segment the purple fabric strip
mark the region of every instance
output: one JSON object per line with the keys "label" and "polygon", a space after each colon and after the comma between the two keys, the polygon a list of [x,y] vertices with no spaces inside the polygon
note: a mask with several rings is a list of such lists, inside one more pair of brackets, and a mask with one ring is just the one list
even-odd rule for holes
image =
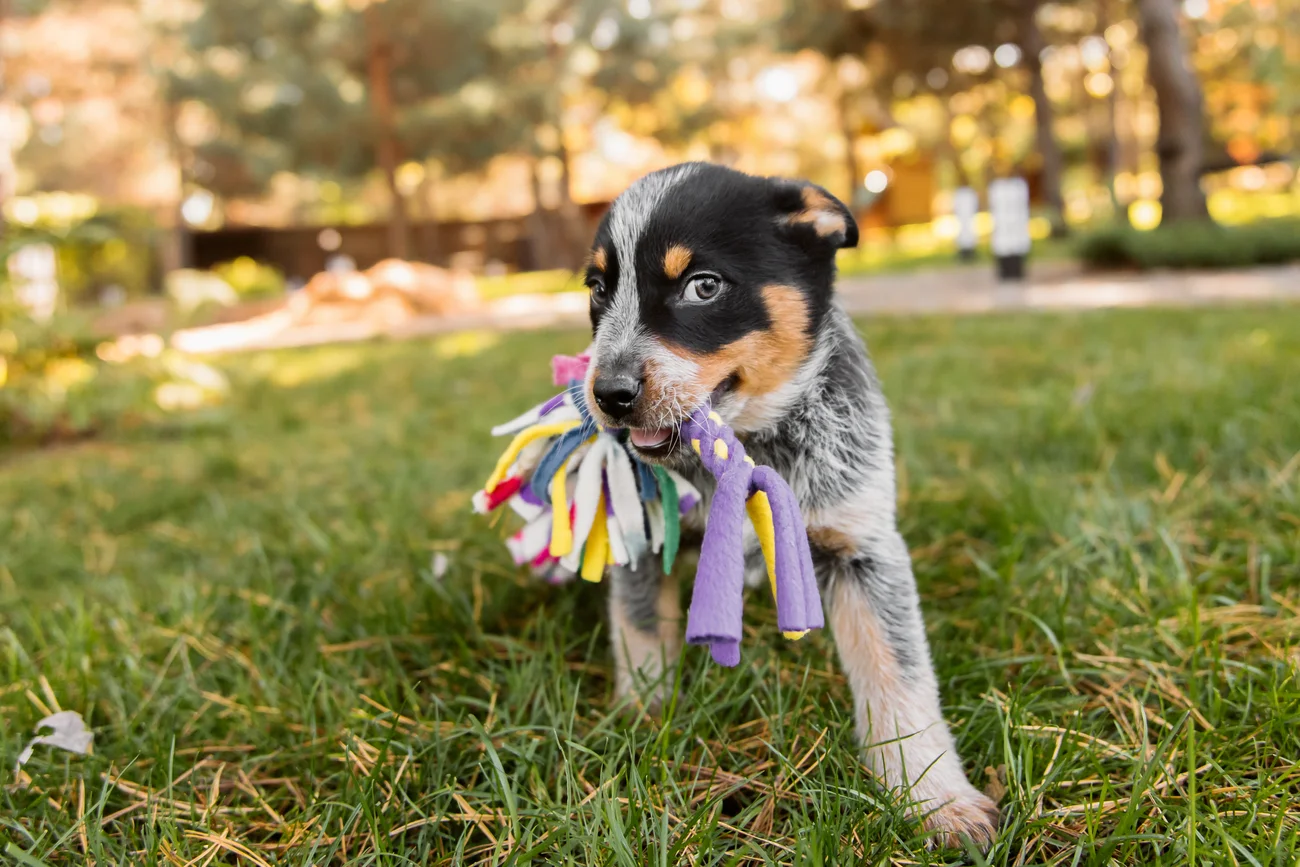
{"label": "purple fabric strip", "polygon": [[[815,569],[812,558],[807,531],[801,520],[796,531],[796,540],[798,544],[803,576],[803,588],[805,595],[805,610],[809,629],[819,629],[824,627],[824,613],[820,596]],[[792,491],[788,495],[797,511],[800,506]]]}
{"label": "purple fabric strip", "polygon": [[751,489],[766,492],[772,513],[775,536],[775,567],[778,627],[784,632],[801,631],[808,628],[805,610],[805,595],[800,554],[797,546],[789,491],[771,468],[765,466],[754,469]]}
{"label": "purple fabric strip", "polygon": [[743,549],[743,531],[751,468],[743,462],[738,464],[719,481],[701,549],[692,599],[687,618],[686,639],[691,644],[710,644],[713,658],[721,665],[734,666],[739,662],[739,642],[742,636],[744,580]]}
{"label": "purple fabric strip", "polygon": [[[699,441],[699,456],[706,469],[718,480],[718,490],[711,504],[688,623],[687,638],[693,643],[711,643],[715,660],[727,666],[739,663],[741,587],[734,584],[736,570],[743,574],[743,550],[742,537],[746,500],[755,490],[766,492],[773,517],[778,626],[785,632],[800,632],[825,625],[806,532],[797,498],[784,480],[770,467],[751,467],[745,460],[745,449],[730,428],[709,418],[709,406],[699,408],[681,427],[684,439]],[[716,442],[725,443],[725,458],[719,455]]]}
{"label": "purple fabric strip", "polygon": [[542,501],[532,489],[531,485],[526,484],[521,486],[515,495],[519,497],[522,501],[531,505],[538,506],[544,505]]}
{"label": "purple fabric strip", "polygon": [[566,392],[561,392],[550,399],[540,408],[540,416],[544,416],[548,414],[563,405]]}

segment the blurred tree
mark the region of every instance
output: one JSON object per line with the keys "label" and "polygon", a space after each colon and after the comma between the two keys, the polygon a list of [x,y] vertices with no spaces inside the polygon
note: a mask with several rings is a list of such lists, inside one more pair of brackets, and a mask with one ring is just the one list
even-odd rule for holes
{"label": "blurred tree", "polygon": [[[151,43],[138,0],[0,0],[0,25],[5,37],[0,59],[0,215],[6,198],[15,194],[67,192],[86,193],[100,202],[139,207],[157,216],[176,197],[168,174],[166,145],[161,132],[157,81],[139,59],[150,54]],[[46,198],[48,213],[33,214],[33,219],[61,221],[61,197]]]}
{"label": "blurred tree", "polygon": [[1041,0],[1019,0],[1019,15],[1015,18],[1019,40],[1029,81],[1029,91],[1035,105],[1036,144],[1041,163],[1041,181],[1043,197],[1047,205],[1053,237],[1061,237],[1067,233],[1062,186],[1064,170],[1064,157],[1054,133],[1055,110],[1047,93],[1043,77],[1042,58],[1047,42],[1038,23],[1038,12],[1042,5]]}
{"label": "blurred tree", "polygon": [[1207,140],[1205,171],[1219,171],[1237,165],[1273,161],[1294,147],[1295,134],[1300,128],[1300,5],[1256,9],[1249,4],[1241,3],[1225,7],[1220,16],[1193,21],[1193,59],[1198,76],[1203,83],[1207,124],[1211,130]]}
{"label": "blurred tree", "polygon": [[1163,222],[1208,219],[1206,199],[1200,184],[1204,155],[1205,122],[1200,84],[1189,66],[1180,27],[1178,8],[1174,0],[1136,0],[1142,35],[1148,50],[1148,77],[1155,92],[1159,115],[1159,130],[1156,145],[1163,187],[1161,197]]}
{"label": "blurred tree", "polygon": [[[493,36],[489,67],[469,91],[482,105],[490,129],[479,143],[497,153],[513,153],[530,159],[535,208],[529,232],[535,264],[541,267],[575,267],[588,241],[573,194],[572,142],[580,122],[610,115],[630,120],[632,134],[654,138],[670,147],[687,143],[720,117],[716,102],[708,98],[710,86],[722,73],[729,46],[738,43],[737,26],[725,26],[713,0],[697,3],[692,11],[670,17],[655,14],[652,3],[634,0],[623,9],[602,0],[504,0]],[[550,220],[543,208],[542,168],[550,161],[559,166],[557,220]],[[591,138],[589,130],[578,138]]]}
{"label": "blurred tree", "polygon": [[784,51],[810,49],[824,56],[836,71],[834,86],[840,131],[844,139],[846,200],[854,209],[866,204],[866,192],[861,186],[863,174],[858,163],[856,145],[859,131],[874,126],[867,118],[880,114],[880,106],[892,100],[891,81],[897,70],[887,46],[889,36],[879,14],[867,8],[870,4],[858,3],[846,5],[840,0],[788,0],[779,31],[781,35],[777,48]]}
{"label": "blurred tree", "polygon": [[465,154],[446,143],[463,143],[463,137],[438,135],[459,127],[460,89],[483,71],[487,56],[487,38],[498,13],[493,2],[397,0],[310,3],[293,0],[209,0],[187,29],[188,57],[170,76],[168,96],[181,111],[179,122],[195,155],[194,179],[229,196],[262,189],[274,173],[283,170],[341,178],[357,178],[378,165],[391,197],[389,255],[405,257],[409,248],[405,192],[398,172],[403,162],[464,158]]}
{"label": "blurred tree", "polygon": [[[970,46],[989,46],[1018,41],[1036,114],[1037,147],[1041,160],[1041,183],[1055,233],[1065,231],[1061,185],[1064,161],[1053,131],[1054,111],[1043,84],[1040,55],[1047,44],[1035,18],[1042,0],[978,0],[957,4],[936,0],[883,0],[845,5],[841,0],[789,0],[784,20],[785,48],[812,48],[835,62],[849,57],[866,63],[869,74],[860,78],[861,89],[854,89],[852,78],[841,75],[839,101],[843,128],[848,144],[845,169],[853,180],[859,177],[852,137],[854,107],[864,101],[885,106],[901,92],[909,93],[919,88],[946,98],[967,88],[986,75],[994,74],[994,66],[986,59],[982,69],[959,69],[955,59],[959,51]],[[952,155],[959,176],[965,175],[959,159]],[[861,195],[854,181],[853,196]],[[940,148],[952,150],[945,139]]]}

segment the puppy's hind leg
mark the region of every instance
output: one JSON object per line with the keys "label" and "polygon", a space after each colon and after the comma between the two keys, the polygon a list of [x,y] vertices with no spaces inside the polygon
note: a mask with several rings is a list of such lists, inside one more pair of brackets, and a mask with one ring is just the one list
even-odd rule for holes
{"label": "puppy's hind leg", "polygon": [[665,674],[673,669],[680,654],[681,609],[676,579],[670,575],[666,576],[652,558],[636,569],[616,566],[609,569],[610,586],[609,605],[611,635],[615,660],[615,690],[617,699],[637,694],[647,713],[658,714],[671,684],[665,682]]}
{"label": "puppy's hind leg", "polygon": [[907,798],[914,813],[942,846],[958,846],[964,837],[986,851],[996,832],[998,813],[996,805],[969,783],[943,717],[907,548],[898,533],[891,533],[887,539],[875,541],[860,551],[817,552],[819,576],[826,587],[828,617],[855,701],[856,735],[865,746],[868,766],[883,784]]}

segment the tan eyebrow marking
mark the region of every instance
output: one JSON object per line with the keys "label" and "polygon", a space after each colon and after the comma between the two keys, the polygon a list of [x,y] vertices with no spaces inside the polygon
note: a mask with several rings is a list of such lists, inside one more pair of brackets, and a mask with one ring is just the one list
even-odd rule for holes
{"label": "tan eyebrow marking", "polygon": [[665,254],[663,265],[665,274],[672,279],[676,279],[682,275],[690,263],[692,256],[692,252],[684,246],[678,245],[672,245]]}
{"label": "tan eyebrow marking", "polygon": [[607,266],[607,255],[604,247],[598,247],[591,253],[590,262],[592,266],[601,271],[605,271]]}

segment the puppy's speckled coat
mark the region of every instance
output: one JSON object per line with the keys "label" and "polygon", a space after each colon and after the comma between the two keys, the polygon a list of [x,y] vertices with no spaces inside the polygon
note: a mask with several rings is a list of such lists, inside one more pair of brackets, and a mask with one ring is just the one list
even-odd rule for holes
{"label": "puppy's speckled coat", "polygon": [[[888,410],[862,340],[833,296],[835,250],[857,245],[857,226],[846,208],[822,188],[802,182],[752,177],[720,166],[693,162],[643,177],[616,200],[597,232],[586,272],[595,342],[587,383],[589,403],[602,423],[632,429],[632,443],[644,458],[685,472],[708,497],[713,481],[681,445],[675,427],[705,399],[735,428],[755,461],[774,467],[790,484],[803,507],[827,615],[854,697],[858,736],[876,776],[905,796],[944,844],[965,836],[984,846],[993,836],[998,816],[996,806],[968,782],[942,714],[907,546],[898,531],[892,436]],[[611,617],[621,694],[645,686],[650,704],[658,698],[654,684],[679,653],[679,605],[676,584],[647,563],[640,569],[612,569]],[[761,553],[751,535],[746,559],[754,576],[762,578]]]}

